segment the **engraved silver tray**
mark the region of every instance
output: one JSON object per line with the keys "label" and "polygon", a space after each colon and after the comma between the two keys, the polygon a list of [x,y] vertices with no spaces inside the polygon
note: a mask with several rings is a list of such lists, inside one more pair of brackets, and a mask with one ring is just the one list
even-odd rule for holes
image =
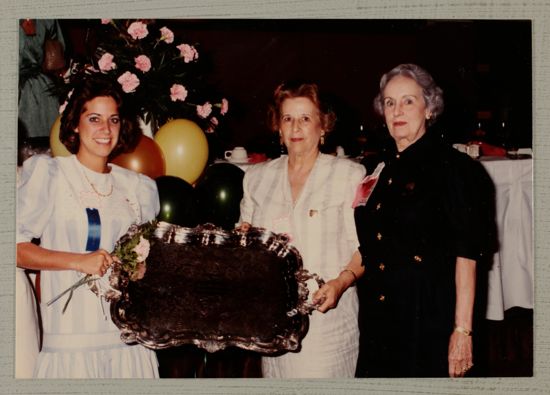
{"label": "engraved silver tray", "polygon": [[138,342],[151,349],[161,349],[191,343],[212,352],[232,346],[268,354],[299,350],[301,342],[308,329],[309,315],[315,307],[307,302],[309,293],[306,281],[314,278],[321,287],[323,280],[303,269],[301,256],[284,235],[253,227],[248,232],[226,231],[209,224],[191,229],[159,221],[155,231],[144,278],[138,281],[130,281],[126,272],[116,265],[111,276],[111,284],[122,293],[111,305],[111,317],[121,332],[121,337],[126,344]]}

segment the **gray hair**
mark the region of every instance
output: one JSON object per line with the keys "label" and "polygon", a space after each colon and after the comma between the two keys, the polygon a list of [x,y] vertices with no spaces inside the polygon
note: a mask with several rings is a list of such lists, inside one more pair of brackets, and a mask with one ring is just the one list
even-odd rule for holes
{"label": "gray hair", "polygon": [[422,89],[425,103],[432,116],[425,122],[428,126],[432,125],[442,112],[444,107],[443,92],[441,88],[437,86],[431,75],[424,69],[417,65],[408,63],[410,64],[401,64],[395,67],[391,70],[383,75],[380,81],[380,89],[378,94],[374,100],[374,108],[376,113],[382,117],[384,114],[384,100],[383,93],[386,86],[392,78],[399,75],[413,79]]}

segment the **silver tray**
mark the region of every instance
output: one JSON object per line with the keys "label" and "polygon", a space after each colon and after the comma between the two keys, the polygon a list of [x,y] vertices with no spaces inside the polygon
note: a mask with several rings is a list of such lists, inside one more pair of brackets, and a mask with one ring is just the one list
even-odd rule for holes
{"label": "silver tray", "polygon": [[276,234],[261,228],[251,228],[248,232],[226,231],[209,224],[191,228],[182,227],[159,221],[155,231],[144,278],[138,281],[130,281],[126,272],[115,266],[110,283],[122,293],[111,305],[111,317],[121,332],[121,338],[127,343],[140,343],[152,349],[161,349],[191,343],[212,352],[232,346],[268,354],[299,350],[302,338],[307,334],[310,314],[316,307],[308,303],[309,291],[306,282],[314,278],[321,287],[323,280],[303,269],[301,256],[284,235]]}

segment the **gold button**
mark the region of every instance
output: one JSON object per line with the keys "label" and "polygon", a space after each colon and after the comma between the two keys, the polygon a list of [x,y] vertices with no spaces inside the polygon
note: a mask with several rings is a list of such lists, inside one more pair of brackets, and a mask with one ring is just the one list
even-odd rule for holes
{"label": "gold button", "polygon": [[400,158],[400,154],[396,154],[396,158],[399,159]]}
{"label": "gold button", "polygon": [[377,239],[380,240],[382,239],[382,234],[378,232],[376,236]]}
{"label": "gold button", "polygon": [[379,264],[379,269],[380,271],[384,271],[385,267],[386,266],[382,263]]}
{"label": "gold button", "polygon": [[378,203],[376,206],[376,210],[379,210],[381,207],[381,203]]}
{"label": "gold button", "polygon": [[422,258],[421,256],[415,255],[413,258],[415,261],[419,263],[422,262]]}
{"label": "gold button", "polygon": [[392,183],[392,178],[389,178],[388,181],[388,185],[391,185]]}
{"label": "gold button", "polygon": [[384,295],[380,295],[379,297],[379,301],[383,302],[385,300],[385,296]]}

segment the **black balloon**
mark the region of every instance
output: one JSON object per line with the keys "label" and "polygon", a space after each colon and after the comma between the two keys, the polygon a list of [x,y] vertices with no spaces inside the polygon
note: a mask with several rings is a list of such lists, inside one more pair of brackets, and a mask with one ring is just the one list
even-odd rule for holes
{"label": "black balloon", "polygon": [[232,164],[220,163],[209,166],[206,170],[203,177],[198,182],[195,189],[199,207],[199,221],[202,223],[212,223],[227,230],[233,229],[239,218],[240,214],[240,202],[243,196],[243,187],[242,183],[244,175],[244,171]]}
{"label": "black balloon", "polygon": [[160,204],[160,211],[157,217],[158,221],[164,221],[173,224],[188,227],[194,227],[198,225],[198,211],[196,198],[194,188],[188,183],[179,177],[171,176],[161,176],[155,179],[158,188]]}

